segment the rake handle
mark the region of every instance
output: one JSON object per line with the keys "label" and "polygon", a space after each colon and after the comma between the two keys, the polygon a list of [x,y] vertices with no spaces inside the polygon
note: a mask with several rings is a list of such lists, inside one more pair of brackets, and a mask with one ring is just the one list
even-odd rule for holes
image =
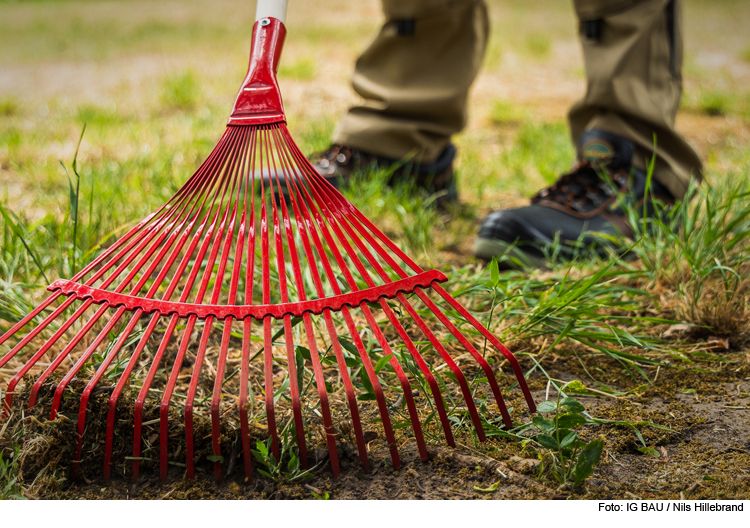
{"label": "rake handle", "polygon": [[288,0],[257,0],[256,15],[256,21],[266,18],[275,18],[284,23],[286,18]]}

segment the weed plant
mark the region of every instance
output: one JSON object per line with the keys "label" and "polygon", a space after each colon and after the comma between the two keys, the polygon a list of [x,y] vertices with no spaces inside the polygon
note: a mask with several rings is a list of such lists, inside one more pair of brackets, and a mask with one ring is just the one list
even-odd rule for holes
{"label": "weed plant", "polygon": [[[570,396],[562,397],[567,384],[560,388],[556,401],[544,401],[538,407],[539,414],[532,419],[533,427],[540,431],[532,437],[534,442],[546,450],[546,456],[543,456],[539,471],[541,476],[547,469],[561,486],[576,487],[592,474],[601,457],[605,440],[598,438],[586,442],[581,439],[578,429],[591,422],[583,413],[586,409],[578,400]],[[549,418],[541,415],[547,413],[555,413]]]}

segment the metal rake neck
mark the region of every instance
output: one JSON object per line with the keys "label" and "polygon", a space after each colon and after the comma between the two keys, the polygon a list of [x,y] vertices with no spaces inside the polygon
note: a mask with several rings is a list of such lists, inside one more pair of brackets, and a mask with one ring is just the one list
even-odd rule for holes
{"label": "metal rake neck", "polygon": [[266,17],[257,21],[254,26],[249,68],[236,99],[232,112],[228,121],[228,125],[258,125],[285,122],[285,117],[281,95],[276,76],[286,31],[283,22],[276,18]]}

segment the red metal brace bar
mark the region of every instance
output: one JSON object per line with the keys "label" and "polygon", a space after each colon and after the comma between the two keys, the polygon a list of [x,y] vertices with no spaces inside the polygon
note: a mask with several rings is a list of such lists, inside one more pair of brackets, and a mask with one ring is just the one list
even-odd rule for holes
{"label": "red metal brace bar", "polygon": [[91,301],[96,304],[108,304],[112,306],[122,306],[131,311],[139,308],[148,313],[157,312],[163,315],[177,315],[184,318],[194,315],[200,319],[205,319],[210,316],[223,320],[229,317],[240,320],[250,317],[260,321],[268,316],[282,320],[285,316],[300,317],[306,313],[317,315],[325,310],[340,311],[343,306],[356,307],[364,303],[376,303],[382,298],[392,299],[403,293],[411,293],[417,287],[429,288],[434,282],[444,282],[448,278],[439,270],[430,270],[403,279],[367,289],[339,295],[311,300],[287,303],[252,305],[230,305],[198,304],[151,299],[112,292],[61,279],[54,282],[47,288],[52,291],[58,290],[68,295],[74,294],[78,299]]}

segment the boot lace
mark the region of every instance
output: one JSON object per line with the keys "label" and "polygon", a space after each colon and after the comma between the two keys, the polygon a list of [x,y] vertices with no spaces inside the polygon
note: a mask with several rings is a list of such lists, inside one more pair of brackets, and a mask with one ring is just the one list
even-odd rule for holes
{"label": "boot lace", "polygon": [[588,212],[597,208],[617,193],[627,191],[628,185],[628,178],[620,172],[610,173],[610,176],[617,189],[613,189],[611,185],[601,177],[588,161],[582,161],[572,172],[563,175],[551,186],[541,190],[531,198],[531,202],[549,201],[554,202],[579,212]]}

